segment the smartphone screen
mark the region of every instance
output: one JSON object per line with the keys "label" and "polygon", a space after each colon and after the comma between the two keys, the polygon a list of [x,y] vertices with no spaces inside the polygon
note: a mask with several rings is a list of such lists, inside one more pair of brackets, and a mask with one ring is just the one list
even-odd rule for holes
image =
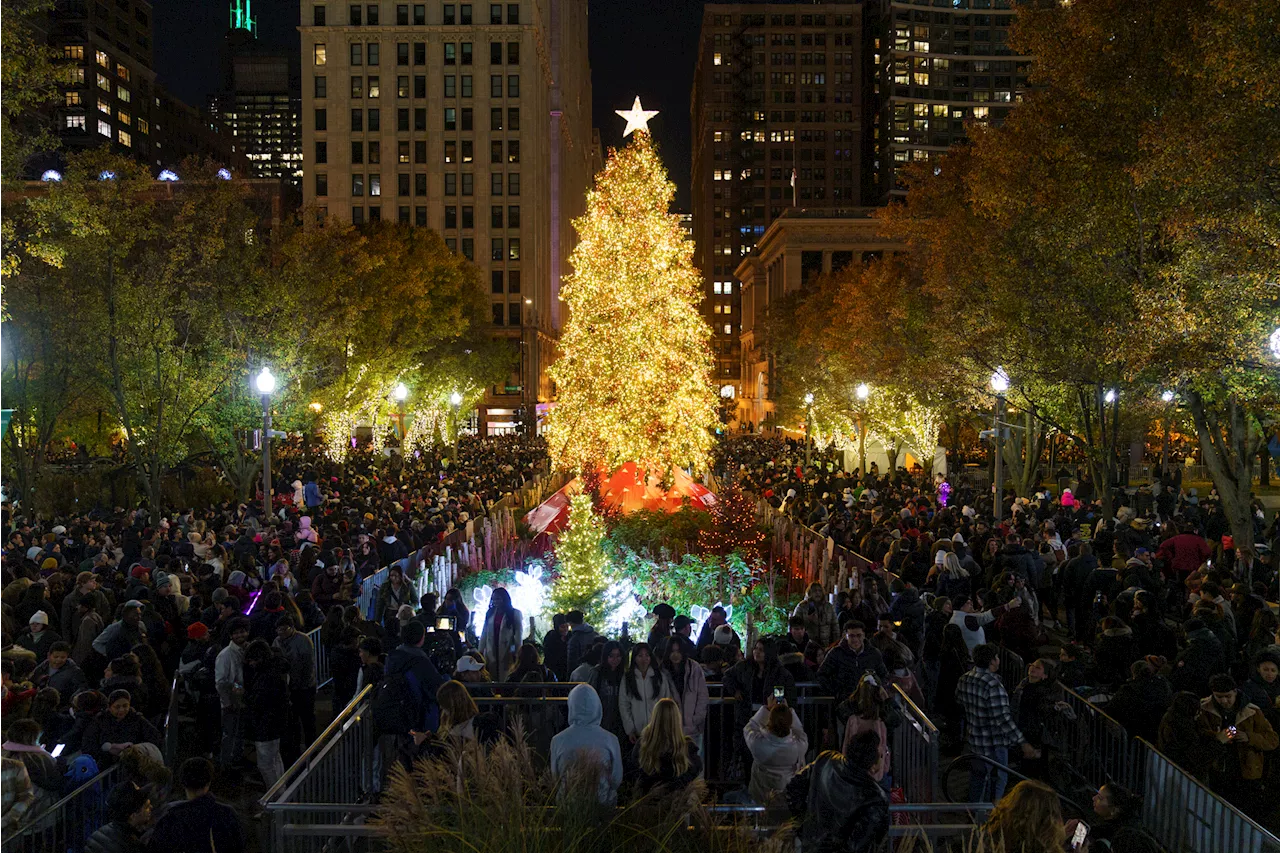
{"label": "smartphone screen", "polygon": [[1079,822],[1077,825],[1071,841],[1071,846],[1073,850],[1078,850],[1083,844],[1088,834],[1088,826],[1083,822]]}
{"label": "smartphone screen", "polygon": [[454,621],[455,617],[449,616],[444,616],[442,617],[438,617],[436,626],[438,630],[452,630],[454,627]]}
{"label": "smartphone screen", "polygon": [[780,687],[775,687],[773,691],[774,698],[780,700],[784,698],[785,694],[784,688]]}
{"label": "smartphone screen", "polygon": [[54,758],[59,757],[65,748],[65,744],[59,742],[54,748],[51,754]]}

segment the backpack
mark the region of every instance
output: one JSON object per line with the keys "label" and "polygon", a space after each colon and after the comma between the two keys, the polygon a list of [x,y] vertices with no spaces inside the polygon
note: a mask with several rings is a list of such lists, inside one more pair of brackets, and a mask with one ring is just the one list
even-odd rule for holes
{"label": "backpack", "polygon": [[381,734],[392,734],[405,735],[423,724],[419,703],[419,683],[412,672],[406,671],[385,675],[376,687],[371,706],[375,729]]}

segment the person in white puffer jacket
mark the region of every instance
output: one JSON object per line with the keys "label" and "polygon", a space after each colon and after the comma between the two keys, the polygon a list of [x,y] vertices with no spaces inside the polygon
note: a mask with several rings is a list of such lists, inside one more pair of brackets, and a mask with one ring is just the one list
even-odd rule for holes
{"label": "person in white puffer jacket", "polygon": [[807,736],[797,714],[783,702],[779,702],[771,694],[766,704],[759,709],[744,728],[744,738],[753,758],[748,794],[755,803],[767,805],[774,797],[783,792],[796,773],[804,767],[809,744]]}
{"label": "person in white puffer jacket", "polygon": [[653,709],[660,698],[672,698],[672,689],[669,681],[653,659],[649,645],[645,643],[637,643],[632,650],[630,666],[623,678],[623,684],[619,694],[619,711],[625,733],[631,743],[635,743],[649,720]]}

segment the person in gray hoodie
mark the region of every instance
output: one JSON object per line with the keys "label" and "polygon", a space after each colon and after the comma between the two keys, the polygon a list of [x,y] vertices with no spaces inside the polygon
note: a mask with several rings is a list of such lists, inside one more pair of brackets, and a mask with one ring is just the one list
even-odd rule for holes
{"label": "person in gray hoodie", "polygon": [[562,781],[578,762],[594,762],[600,765],[598,788],[598,803],[612,807],[616,802],[618,789],[623,777],[622,753],[616,736],[600,726],[602,707],[598,694],[589,684],[580,684],[570,692],[567,702],[568,710],[568,727],[551,740],[550,766],[553,774]]}

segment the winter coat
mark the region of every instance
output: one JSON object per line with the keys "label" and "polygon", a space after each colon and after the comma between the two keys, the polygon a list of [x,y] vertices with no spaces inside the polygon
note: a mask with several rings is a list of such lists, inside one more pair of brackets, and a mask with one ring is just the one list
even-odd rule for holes
{"label": "winter coat", "polygon": [[508,610],[503,616],[498,634],[493,633],[497,610],[491,607],[486,614],[479,642],[479,650],[486,660],[488,668],[496,680],[504,680],[516,662],[516,657],[522,641],[525,622],[523,614],[514,608]]}
{"label": "winter coat", "polygon": [[[637,739],[649,720],[654,707],[660,698],[671,698],[672,688],[664,673],[651,665],[645,676],[641,677],[639,670],[633,669],[624,675],[619,698],[619,712],[625,734],[633,739]],[[631,685],[636,689],[634,694]]]}
{"label": "winter coat", "polygon": [[827,750],[796,775],[786,789],[787,801],[793,815],[804,818],[799,830],[799,838],[806,852],[829,853],[868,853],[877,849],[887,835],[889,828],[889,805],[885,791],[870,774],[847,763],[841,754]]}
{"label": "winter coat", "polygon": [[192,799],[170,804],[161,812],[149,841],[149,849],[155,853],[243,853],[246,843],[244,831],[233,808],[216,800],[210,793]]}
{"label": "winter coat", "polygon": [[1208,627],[1187,632],[1188,644],[1174,662],[1170,677],[1174,691],[1190,691],[1201,697],[1208,692],[1208,681],[1211,676],[1227,670],[1227,659],[1223,645]]}
{"label": "winter coat", "polygon": [[91,656],[94,650],[94,644],[98,637],[104,630],[105,624],[102,616],[95,611],[91,611],[82,618],[77,628],[76,639],[73,646],[71,658],[79,665],[84,666]]}
{"label": "winter coat", "polygon": [[38,687],[51,687],[57,689],[60,695],[60,707],[66,707],[76,693],[88,686],[87,676],[74,660],[68,659],[64,665],[55,672],[51,672],[48,660],[38,665],[32,673],[31,680]]}
{"label": "winter coat", "polygon": [[272,646],[281,653],[289,666],[289,690],[311,689],[316,687],[315,652],[309,637],[296,630],[287,641],[276,636]]}
{"label": "winter coat", "polygon": [[907,588],[894,600],[888,613],[896,622],[901,622],[901,626],[898,630],[899,638],[910,650],[915,658],[920,656],[924,639],[926,616],[926,608],[915,588]]}
{"label": "winter coat", "polygon": [[667,792],[681,791],[702,773],[703,762],[693,741],[687,738],[685,745],[690,766],[682,773],[677,774],[671,757],[660,758],[657,772],[649,774],[641,766],[641,743],[634,744],[628,754],[627,767],[634,782],[634,796],[641,797],[658,789]]}
{"label": "winter coat", "polygon": [[882,685],[888,685],[889,675],[881,653],[869,643],[865,643],[861,652],[855,652],[842,641],[828,652],[817,674],[817,679],[825,691],[841,700],[853,692],[864,673],[873,671]]}
{"label": "winter coat", "polygon": [[1228,712],[1228,719],[1224,720],[1223,715],[1213,698],[1209,696],[1201,700],[1201,710],[1197,720],[1202,736],[1217,744],[1216,736],[1224,727],[1234,725],[1238,731],[1249,736],[1246,742],[1234,744],[1219,744],[1219,765],[1229,776],[1246,780],[1260,780],[1263,772],[1264,752],[1275,750],[1280,743],[1280,737],[1257,706],[1246,701],[1238,700],[1234,713]]}
{"label": "winter coat", "polygon": [[101,749],[104,743],[117,744],[131,743],[135,744],[148,743],[161,747],[161,736],[158,730],[136,710],[130,710],[123,720],[117,720],[107,711],[102,712],[87,725],[81,740],[81,749],[97,762],[99,769],[105,769],[116,763],[118,757]]}
{"label": "winter coat", "polygon": [[1105,630],[1098,639],[1095,649],[1095,673],[1099,683],[1107,685],[1116,685],[1126,680],[1131,664],[1140,657],[1137,640],[1129,627],[1123,626]]}
{"label": "winter coat", "polygon": [[26,768],[28,776],[38,796],[42,794],[41,799],[47,800],[46,805],[51,805],[58,799],[62,791],[64,780],[56,759],[38,745],[28,745],[6,741],[0,746],[4,758],[21,761]]}
{"label": "winter coat", "polygon": [[126,822],[112,821],[103,826],[91,835],[85,843],[84,853],[144,853],[144,847],[138,832]]}
{"label": "winter coat", "polygon": [[839,636],[839,628],[836,622],[836,614],[833,605],[824,598],[817,601],[807,597],[793,609],[792,617],[799,616],[804,619],[807,632],[823,647],[827,647],[836,641]]}
{"label": "winter coat", "polygon": [[[389,581],[379,585],[374,613],[374,617],[390,634],[398,636],[399,630],[397,619],[397,614],[400,607],[406,604],[413,606],[418,602],[413,601],[413,588],[406,579],[400,585],[397,590]],[[491,668],[491,672],[498,672]]]}
{"label": "winter coat", "polygon": [[1127,681],[1116,690],[1106,708],[1106,712],[1122,725],[1131,736],[1143,738],[1154,743],[1158,738],[1160,718],[1171,704],[1173,691],[1168,680],[1163,676],[1157,674]]}
{"label": "winter coat", "polygon": [[795,711],[791,709],[791,731],[785,736],[779,737],[765,728],[771,711],[766,707],[761,707],[748,722],[743,731],[745,741],[753,759],[748,791],[753,801],[760,804],[766,804],[774,797],[784,791],[791,780],[804,766],[808,748],[807,735]]}
{"label": "winter coat", "polygon": [[42,662],[46,660],[51,646],[62,639],[61,635],[47,627],[38,633],[34,633],[28,628],[23,630],[15,642],[16,645],[35,654],[37,661]]}
{"label": "winter coat", "polygon": [[1265,682],[1255,670],[1250,679],[1240,684],[1239,689],[1245,700],[1255,705],[1262,710],[1273,727],[1280,731],[1280,698],[1280,678],[1270,683]]}
{"label": "winter coat", "polygon": [[289,687],[289,662],[276,651],[271,657],[253,666],[245,665],[244,735],[247,740],[262,742],[282,739],[288,729]]}
{"label": "winter coat", "polygon": [[613,805],[617,798],[617,790],[623,779],[623,759],[617,736],[600,726],[602,706],[595,689],[586,684],[579,684],[570,693],[567,701],[568,715],[568,727],[551,740],[550,769],[554,776],[561,781],[561,797],[564,793],[563,780],[574,765],[583,758],[601,763],[601,772],[598,785],[598,802],[603,805]]}
{"label": "winter coat", "polygon": [[555,675],[557,680],[562,682],[567,680],[569,672],[567,666],[568,638],[553,628],[544,635],[543,642],[544,665]]}
{"label": "winter coat", "polygon": [[797,696],[794,679],[785,668],[779,665],[761,674],[753,660],[744,660],[726,670],[723,679],[722,696],[738,698],[734,706],[735,716],[735,726],[740,730],[744,728],[758,706],[767,704],[767,697],[773,694],[775,688],[782,687],[787,704],[794,708]]}
{"label": "winter coat", "polygon": [[593,627],[587,624],[572,626],[566,641],[566,668],[571,674],[582,662],[582,658],[590,648],[597,633]]}
{"label": "winter coat", "polygon": [[1066,699],[1062,685],[1057,680],[1045,679],[1034,683],[1024,677],[1010,697],[1010,701],[1018,728],[1029,742],[1038,748],[1043,746],[1052,736],[1051,724],[1060,714],[1055,705]]}
{"label": "winter coat", "polygon": [[681,708],[684,734],[690,737],[695,737],[702,733],[708,711],[709,693],[704,673],[696,660],[685,660],[683,678],[678,677],[669,666],[663,669],[667,677],[671,696],[675,699]]}

